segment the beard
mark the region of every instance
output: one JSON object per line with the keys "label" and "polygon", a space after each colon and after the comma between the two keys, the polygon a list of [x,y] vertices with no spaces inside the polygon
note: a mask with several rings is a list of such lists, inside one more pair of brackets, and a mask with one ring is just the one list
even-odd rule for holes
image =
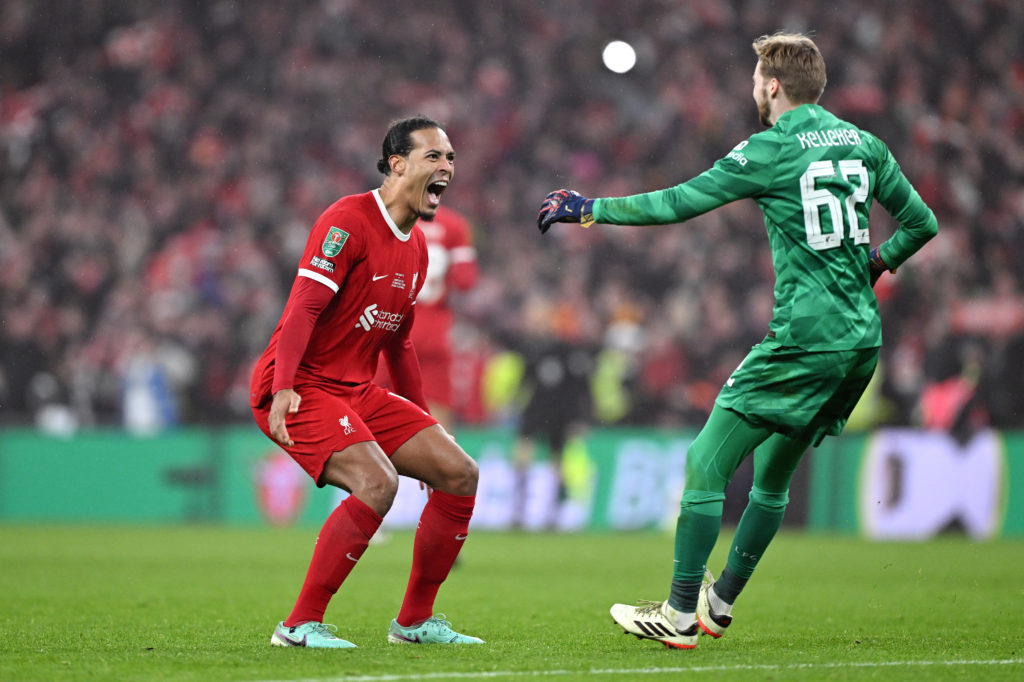
{"label": "beard", "polygon": [[766,127],[772,127],[772,123],[770,119],[771,111],[767,88],[763,88],[761,92],[762,97],[757,102],[758,115],[761,123]]}

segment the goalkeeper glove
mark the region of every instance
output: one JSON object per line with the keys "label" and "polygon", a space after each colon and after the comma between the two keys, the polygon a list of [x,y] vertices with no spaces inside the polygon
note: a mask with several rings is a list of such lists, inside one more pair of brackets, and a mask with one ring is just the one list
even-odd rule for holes
{"label": "goalkeeper glove", "polygon": [[537,219],[538,228],[542,234],[546,233],[552,224],[556,222],[573,222],[578,223],[585,227],[589,227],[594,223],[593,212],[594,200],[584,197],[574,190],[560,189],[548,194],[540,209]]}
{"label": "goalkeeper glove", "polygon": [[870,250],[869,257],[870,283],[873,288],[882,274],[890,269],[880,256],[878,246]]}

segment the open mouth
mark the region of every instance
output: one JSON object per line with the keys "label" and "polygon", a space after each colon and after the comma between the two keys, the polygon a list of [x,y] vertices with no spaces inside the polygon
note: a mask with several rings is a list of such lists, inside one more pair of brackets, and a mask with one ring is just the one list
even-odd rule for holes
{"label": "open mouth", "polygon": [[449,182],[445,180],[440,180],[430,183],[427,187],[427,196],[428,202],[432,207],[436,207],[439,205],[441,196],[447,188]]}

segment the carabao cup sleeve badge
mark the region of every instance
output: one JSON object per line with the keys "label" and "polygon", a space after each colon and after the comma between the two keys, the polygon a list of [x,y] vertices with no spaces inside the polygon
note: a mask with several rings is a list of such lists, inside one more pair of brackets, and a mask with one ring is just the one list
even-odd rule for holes
{"label": "carabao cup sleeve badge", "polygon": [[332,226],[326,236],[322,245],[322,251],[325,256],[330,257],[336,256],[340,251],[349,237],[349,233],[337,227]]}

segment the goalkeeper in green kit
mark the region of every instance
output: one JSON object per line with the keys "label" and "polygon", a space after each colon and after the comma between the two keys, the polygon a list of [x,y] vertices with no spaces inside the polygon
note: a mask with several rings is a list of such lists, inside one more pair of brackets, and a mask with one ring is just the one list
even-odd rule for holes
{"label": "goalkeeper in green kit", "polygon": [[[826,83],[825,63],[816,45],[804,35],[780,33],[759,38],[752,44],[758,59],[753,78],[753,96],[765,131],[750,136],[702,174],[673,188],[626,197],[590,199],[567,189],[550,193],[537,218],[542,234],[555,222],[655,225],[682,222],[733,201],[751,197],[763,211],[775,272],[775,305],[766,338],[753,348],[721,389],[707,422],[687,451],[685,483],[675,535],[674,568],[668,600],[634,605],[614,604],[611,617],[629,633],[681,649],[695,648],[701,631],[717,639],[731,625],[733,604],[780,526],[787,503],[791,478],[803,453],[830,435],[838,435],[874,373],[881,343],[880,315],[872,287],[881,274],[893,271],[937,233],[937,220],[901,171],[884,142],[816,105]],[[706,563],[720,531],[725,487],[742,460],[753,451],[754,481],[724,569],[716,581],[706,571]],[[892,237],[872,250],[867,222],[873,201],[878,201],[900,224]]]}

